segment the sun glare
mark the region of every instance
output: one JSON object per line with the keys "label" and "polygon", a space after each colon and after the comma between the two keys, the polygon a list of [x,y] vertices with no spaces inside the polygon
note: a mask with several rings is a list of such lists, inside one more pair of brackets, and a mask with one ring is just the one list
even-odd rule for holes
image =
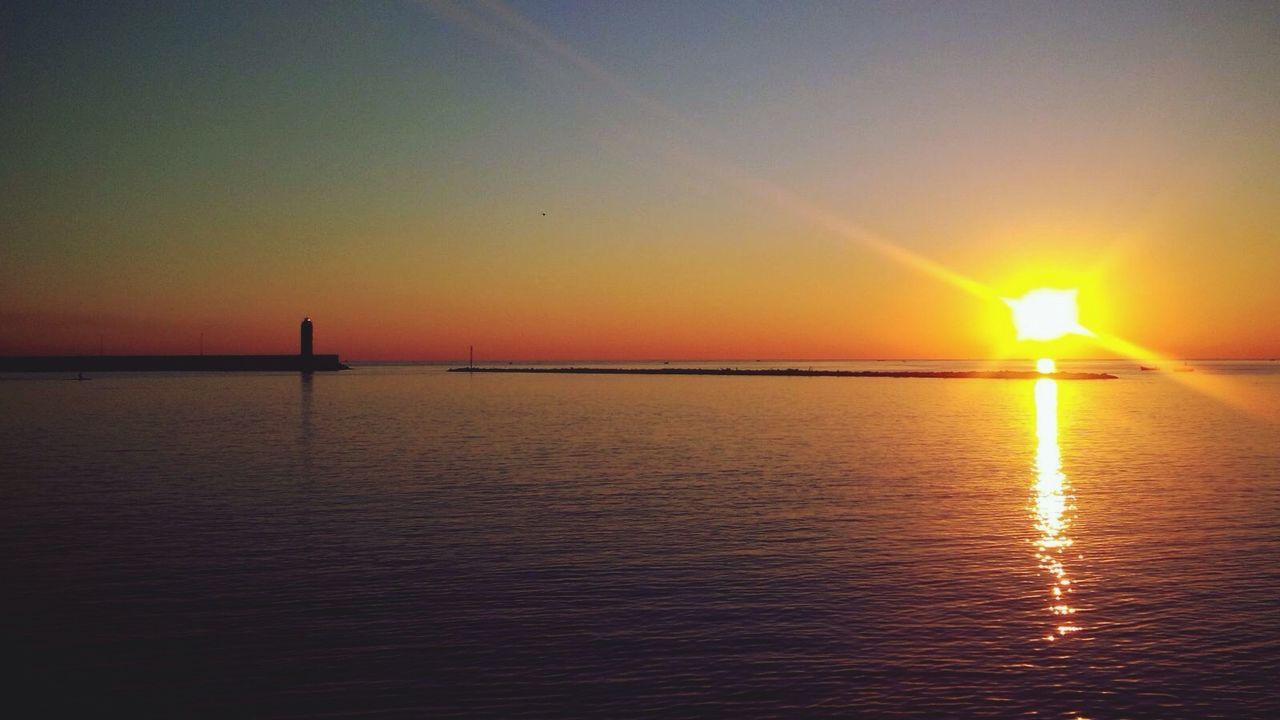
{"label": "sun glare", "polygon": [[1042,374],[1053,374],[1056,370],[1056,365],[1054,360],[1050,358],[1041,358],[1037,360],[1036,365],[1037,371]]}
{"label": "sun glare", "polygon": [[1064,290],[1060,289],[1041,288],[1029,291],[1018,299],[1002,298],[1011,309],[1018,340],[1036,340],[1043,341],[1054,340],[1069,334],[1075,334],[1091,336],[1092,332],[1080,325],[1078,318],[1077,289]]}

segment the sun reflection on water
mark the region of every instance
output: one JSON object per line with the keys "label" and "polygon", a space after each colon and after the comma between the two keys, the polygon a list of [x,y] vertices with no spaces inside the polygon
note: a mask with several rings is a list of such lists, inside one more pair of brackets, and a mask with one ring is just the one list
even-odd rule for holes
{"label": "sun reflection on water", "polygon": [[1047,377],[1036,380],[1034,389],[1037,447],[1035,460],[1034,509],[1035,529],[1040,533],[1034,542],[1040,568],[1051,578],[1049,610],[1054,617],[1054,628],[1045,638],[1052,641],[1082,629],[1071,620],[1077,611],[1069,601],[1073,588],[1063,559],[1073,542],[1068,533],[1075,510],[1070,484],[1062,469],[1061,453],[1058,442],[1058,390],[1056,381]]}

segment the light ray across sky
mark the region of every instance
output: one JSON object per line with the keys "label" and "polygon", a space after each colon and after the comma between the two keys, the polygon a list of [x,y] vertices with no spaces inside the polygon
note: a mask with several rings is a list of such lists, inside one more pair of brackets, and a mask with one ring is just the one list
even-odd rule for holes
{"label": "light ray across sky", "polygon": [[[683,168],[771,206],[829,234],[973,296],[995,303],[1009,302],[989,286],[924,255],[911,250],[834,211],[748,171],[734,163],[694,148],[696,139],[704,140],[697,147],[719,144],[705,141],[705,133],[678,111],[632,87],[626,80],[497,0],[484,0],[464,5],[443,0],[424,0],[424,4],[443,18],[459,24],[504,48],[518,53],[558,73],[591,81],[634,107],[641,115],[628,131]],[[1185,385],[1257,417],[1273,418],[1275,414],[1254,406],[1227,379],[1180,373],[1173,376]],[[1081,326],[1073,314],[1067,331],[1089,337],[1100,347],[1128,358],[1169,360],[1163,354],[1146,349],[1137,344]],[[655,132],[654,123],[662,124]]]}
{"label": "light ray across sky", "polygon": [[692,150],[693,144],[679,132],[697,133],[695,124],[670,107],[634,89],[621,77],[556,38],[508,6],[493,0],[464,5],[443,0],[425,0],[424,4],[445,19],[459,23],[504,48],[511,49],[566,74],[579,73],[629,102],[648,116],[639,121],[646,126],[656,119],[672,124],[662,136],[679,140],[665,142],[667,154],[678,154],[704,175],[771,205],[847,241],[858,244],[908,268],[925,274],[980,298],[997,301],[999,295],[985,285],[888,239],[841,215],[807,200],[781,186],[749,173],[731,162]]}
{"label": "light ray across sky", "polygon": [[1,29],[0,110],[6,191],[0,202],[0,354],[83,352],[101,346],[137,353],[195,351],[201,338],[227,351],[281,352],[300,312],[320,320],[321,342],[360,359],[454,358],[472,342],[503,358],[930,358],[1077,357],[1116,351],[1076,336],[1041,347],[1014,340],[1001,298],[1038,288],[1079,288],[1081,325],[1186,357],[1275,357],[1280,351],[1280,290],[1267,273],[1280,262],[1276,96],[1265,81],[1280,72],[1272,41],[1280,14],[1254,4],[1190,13],[1171,6],[1083,3],[1048,15],[1036,6],[830,4],[642,3],[417,0],[384,3],[148,4],[127,12],[65,0],[19,0]]}

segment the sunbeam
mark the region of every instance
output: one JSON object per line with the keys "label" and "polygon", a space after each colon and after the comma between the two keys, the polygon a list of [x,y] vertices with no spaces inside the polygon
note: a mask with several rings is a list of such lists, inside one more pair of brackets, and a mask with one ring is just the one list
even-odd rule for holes
{"label": "sunbeam", "polygon": [[[1011,302],[988,285],[888,239],[841,214],[817,204],[780,185],[760,177],[734,163],[695,149],[690,137],[703,135],[697,124],[664,103],[635,89],[629,82],[500,1],[488,0],[463,4],[440,0],[419,0],[444,20],[457,24],[504,49],[516,53],[562,75],[594,83],[645,113],[642,132],[629,129],[633,137],[644,135],[648,148],[693,172],[783,212],[846,243],[869,250],[900,265],[991,303],[1008,303],[1020,339],[1043,340],[1045,331],[1027,331],[1031,323],[1018,323],[1019,308],[1045,316],[1034,292],[1027,296],[1038,301],[1029,303]],[[1256,417],[1276,421],[1277,413],[1269,408],[1258,407],[1227,379],[1206,374],[1180,373],[1172,375],[1178,382]],[[1080,324],[1073,314],[1062,328],[1054,327],[1053,337],[1068,333],[1085,336],[1097,347],[1126,358],[1169,360],[1162,354]],[[1008,357],[1017,345],[1003,345],[993,357]],[[714,143],[698,143],[700,148]]]}

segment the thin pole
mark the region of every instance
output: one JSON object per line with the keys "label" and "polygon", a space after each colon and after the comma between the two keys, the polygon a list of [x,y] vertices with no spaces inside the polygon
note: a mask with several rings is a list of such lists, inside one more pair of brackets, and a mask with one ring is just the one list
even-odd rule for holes
{"label": "thin pole", "polygon": [[469,346],[469,360],[468,369],[472,371],[474,364],[474,345]]}

